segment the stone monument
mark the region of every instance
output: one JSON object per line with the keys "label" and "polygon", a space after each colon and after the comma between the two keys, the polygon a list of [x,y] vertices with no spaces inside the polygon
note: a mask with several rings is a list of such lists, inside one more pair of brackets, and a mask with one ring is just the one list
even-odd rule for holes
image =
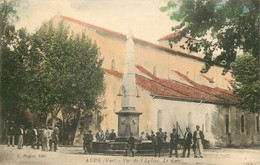
{"label": "stone monument", "polygon": [[126,47],[125,65],[123,77],[122,94],[122,104],[121,102],[122,107],[121,111],[115,113],[118,115],[118,138],[121,139],[125,139],[129,137],[130,136],[130,132],[132,132],[134,137],[137,139],[139,136],[139,117],[142,113],[136,111],[136,94],[137,90],[136,85],[135,71],[134,52],[134,45],[133,38],[132,34],[127,36]]}

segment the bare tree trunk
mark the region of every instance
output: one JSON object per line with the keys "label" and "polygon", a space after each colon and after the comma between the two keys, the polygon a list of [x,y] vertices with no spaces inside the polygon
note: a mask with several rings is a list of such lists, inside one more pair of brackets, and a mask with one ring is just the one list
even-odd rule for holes
{"label": "bare tree trunk", "polygon": [[79,109],[79,115],[77,124],[75,132],[73,141],[73,145],[81,145],[79,144],[80,138],[80,136],[79,138],[80,134],[80,128],[79,130],[80,126],[80,121],[82,117],[82,114],[83,110]]}
{"label": "bare tree trunk", "polygon": [[52,127],[54,128],[55,125],[57,121],[57,116],[60,109],[61,108],[57,108],[53,111],[52,111],[51,115],[52,113],[52,120],[51,118],[52,122]]}

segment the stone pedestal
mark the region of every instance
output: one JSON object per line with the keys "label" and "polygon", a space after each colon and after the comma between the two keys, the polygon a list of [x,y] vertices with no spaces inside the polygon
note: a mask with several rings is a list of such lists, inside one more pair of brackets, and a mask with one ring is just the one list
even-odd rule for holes
{"label": "stone pedestal", "polygon": [[130,136],[130,132],[132,132],[135,139],[139,139],[139,115],[143,114],[142,113],[135,110],[124,110],[124,109],[116,113],[118,116],[118,138],[128,138]]}

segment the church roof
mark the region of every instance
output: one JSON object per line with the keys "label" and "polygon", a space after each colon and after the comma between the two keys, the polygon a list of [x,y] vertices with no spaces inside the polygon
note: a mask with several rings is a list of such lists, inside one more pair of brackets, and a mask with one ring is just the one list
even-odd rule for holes
{"label": "church roof", "polygon": [[[149,78],[136,74],[136,82],[138,86],[146,90],[155,96],[171,99],[190,101],[196,102],[219,103],[234,104],[239,102],[239,101],[238,97],[231,92],[217,87],[216,88],[212,88],[202,85],[199,84],[189,79],[189,78],[177,71],[176,72],[176,73],[187,81],[188,81],[194,86],[189,86],[171,81],[171,80],[162,79],[152,74],[140,65],[137,65],[136,68],[140,70],[142,73],[146,74]],[[106,69],[102,69],[105,71],[109,74],[119,78],[122,78],[122,73],[117,72],[117,71]]]}
{"label": "church roof", "polygon": [[[188,53],[181,51],[166,47],[165,47],[161,45],[157,44],[147,41],[134,37],[135,38],[133,38],[135,42],[138,42],[145,45],[149,46],[166,51],[171,53],[175,53],[175,54],[183,56],[188,57],[202,61],[203,61],[203,58],[197,56],[190,53]],[[106,32],[113,35],[126,38],[126,35],[121,33],[117,32],[101,27],[84,22],[76,19],[65,16],[61,16],[59,17],[65,20],[71,21],[75,23],[89,27],[95,29],[99,31]]]}

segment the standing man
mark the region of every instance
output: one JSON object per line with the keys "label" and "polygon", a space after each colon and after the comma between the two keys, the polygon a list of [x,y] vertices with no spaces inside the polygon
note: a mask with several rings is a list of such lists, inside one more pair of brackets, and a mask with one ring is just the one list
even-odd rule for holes
{"label": "standing man", "polygon": [[37,145],[37,149],[41,148],[40,147],[41,144],[42,146],[42,135],[44,127],[43,125],[42,127],[38,127],[37,131],[38,133],[37,139],[38,139]]}
{"label": "standing man", "polygon": [[55,153],[57,149],[58,151],[58,146],[59,136],[58,138],[59,132],[59,127],[58,129],[57,125],[55,125],[52,136],[52,143],[54,143],[54,149]]}
{"label": "standing man", "polygon": [[110,135],[109,136],[109,140],[115,140],[116,138],[116,134],[114,133],[114,129],[112,129]]}
{"label": "standing man", "polygon": [[172,157],[172,151],[174,148],[175,152],[175,156],[178,157],[178,152],[177,148],[179,137],[179,136],[176,129],[175,128],[171,131],[173,131],[170,135],[170,153],[169,157]]}
{"label": "standing man", "polygon": [[126,151],[126,157],[129,153],[127,152],[130,151],[132,155],[130,156],[134,157],[134,152],[135,144],[135,140],[133,136],[133,134],[134,133],[130,132],[130,137],[128,139],[128,147]]}
{"label": "standing man", "polygon": [[18,130],[18,149],[22,149],[23,147],[23,139],[24,129],[23,131],[24,127],[22,124]]}
{"label": "standing man", "polygon": [[155,156],[156,158],[158,152],[158,154],[159,158],[160,156],[161,148],[163,139],[161,138],[163,137],[161,137],[159,132],[157,132],[155,137],[154,138],[154,143],[153,141],[154,146]]}
{"label": "standing man", "polygon": [[92,132],[93,131],[89,130],[87,135],[84,137],[86,139],[84,141],[86,145],[85,147],[90,155],[92,152],[92,145],[93,137]]}
{"label": "standing man", "polygon": [[42,150],[44,151],[48,151],[48,142],[47,144],[48,140],[48,126],[45,126],[45,129],[43,130],[42,137]]}
{"label": "standing man", "polygon": [[202,131],[201,132],[200,127],[198,124],[196,127],[196,131],[194,131],[193,138],[194,143],[196,147],[195,152],[195,158],[203,158],[202,155],[203,149],[202,140],[204,139],[204,135]]}
{"label": "standing man", "polygon": [[[165,133],[163,131],[162,133],[162,128],[159,128],[159,136],[164,142],[165,137]],[[157,134],[157,133],[156,132],[156,134]]]}
{"label": "standing man", "polygon": [[185,157],[186,150],[188,150],[187,158],[188,157],[190,156],[190,147],[192,143],[192,134],[187,126],[186,131],[184,135],[184,147],[182,157]]}
{"label": "standing man", "polygon": [[37,144],[38,138],[38,133],[36,127],[33,127],[33,128],[31,132],[32,142],[32,147],[34,150]]}
{"label": "standing man", "polygon": [[11,125],[8,129],[7,134],[8,144],[8,148],[10,146],[10,142],[14,148],[15,131],[13,127],[13,125]]}
{"label": "standing man", "polygon": [[83,140],[83,148],[85,154],[87,151],[87,135],[89,134],[85,133],[82,135],[84,135]]}
{"label": "standing man", "polygon": [[24,131],[24,135],[23,140],[24,138],[24,144],[27,146],[31,144],[31,145],[34,143],[31,143],[31,139],[32,139],[30,130],[27,128],[25,128]]}
{"label": "standing man", "polygon": [[53,150],[52,149],[52,135],[53,133],[52,126],[49,126],[47,131],[48,133],[47,147],[48,145],[49,147],[49,151]]}

